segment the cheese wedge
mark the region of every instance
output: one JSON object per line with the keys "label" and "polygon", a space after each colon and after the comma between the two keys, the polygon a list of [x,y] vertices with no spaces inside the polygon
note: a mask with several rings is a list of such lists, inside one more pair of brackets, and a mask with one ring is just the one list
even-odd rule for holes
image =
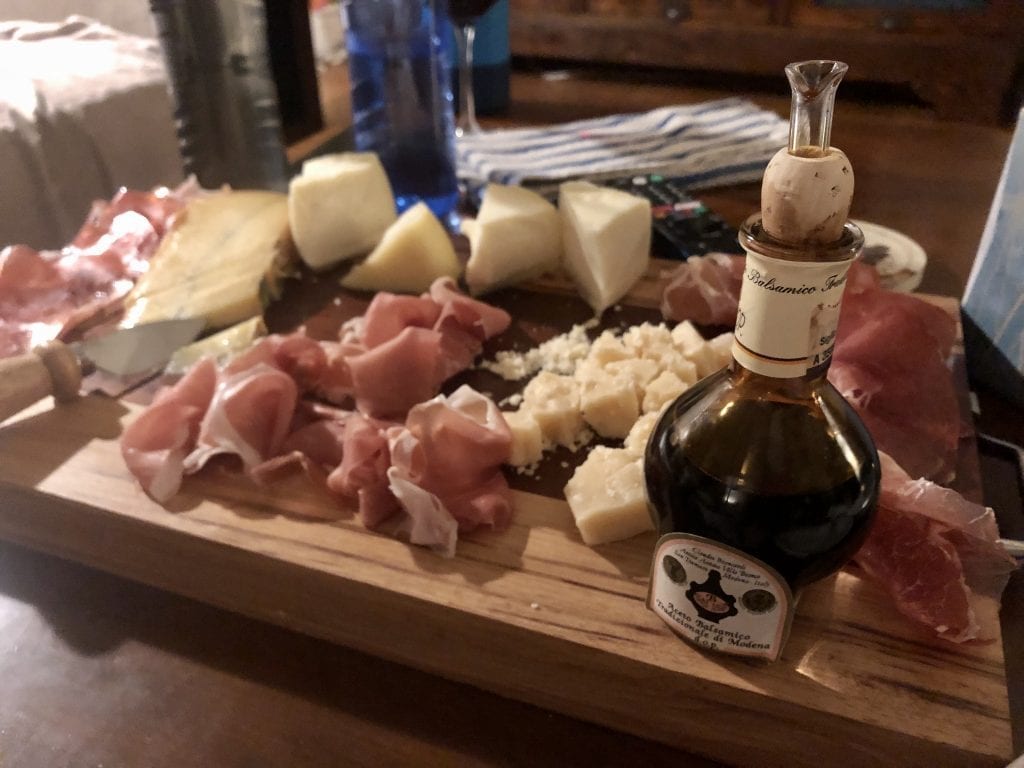
{"label": "cheese wedge", "polygon": [[474,223],[463,231],[470,240],[471,253],[466,269],[466,282],[472,294],[479,294],[527,280],[557,268],[561,257],[561,223],[556,207],[536,193],[523,187],[489,184],[485,190],[479,214]]}
{"label": "cheese wedge", "polygon": [[154,255],[148,272],[138,281],[126,300],[125,325],[176,318],[203,317],[208,328],[222,328],[259,314],[267,303],[278,295],[281,277],[292,267],[293,251],[288,224],[287,198],[283,194],[265,191],[227,191],[194,200],[177,218]]}
{"label": "cheese wedge", "polygon": [[457,278],[461,270],[452,241],[447,231],[425,203],[419,203],[405,211],[384,234],[383,238],[366,260],[354,266],[340,282],[344,287],[356,290],[373,291],[389,291],[399,293],[420,293],[426,291],[436,278],[444,276]]}
{"label": "cheese wedge", "polygon": [[301,175],[294,177],[289,184],[289,219],[292,233],[300,256],[307,265],[316,270],[322,270],[344,260],[367,253],[377,245],[386,230],[397,218],[393,194],[385,172],[375,153],[340,153],[309,159],[303,165]]}
{"label": "cheese wedge", "polygon": [[588,182],[566,182],[559,187],[559,209],[562,217],[564,254],[563,266],[575,283],[580,294],[598,315],[621,298],[645,272],[649,263],[651,232],[651,207],[649,201],[618,190],[600,187]]}
{"label": "cheese wedge", "polygon": [[584,543],[593,546],[631,537],[654,529],[648,509],[644,482],[642,458],[626,450],[597,446],[592,450],[583,464],[579,466],[565,488],[565,495]]}
{"label": "cheese wedge", "polygon": [[191,344],[176,351],[165,368],[165,373],[178,374],[186,372],[190,367],[203,358],[210,357],[219,365],[225,362],[236,354],[250,347],[256,339],[266,335],[267,331],[262,315],[258,315]]}

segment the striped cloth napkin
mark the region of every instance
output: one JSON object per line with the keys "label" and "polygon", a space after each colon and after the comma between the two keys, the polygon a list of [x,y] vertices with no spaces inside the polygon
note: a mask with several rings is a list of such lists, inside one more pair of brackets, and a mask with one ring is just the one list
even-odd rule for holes
{"label": "striped cloth napkin", "polygon": [[743,99],[731,98],[693,105],[664,107],[643,113],[618,115],[539,128],[487,131],[462,137],[457,142],[458,177],[471,182],[542,185],[570,178],[600,179],[636,173],[655,173],[682,178],[688,187],[693,188],[759,180],[770,157],[788,141],[788,121]]}

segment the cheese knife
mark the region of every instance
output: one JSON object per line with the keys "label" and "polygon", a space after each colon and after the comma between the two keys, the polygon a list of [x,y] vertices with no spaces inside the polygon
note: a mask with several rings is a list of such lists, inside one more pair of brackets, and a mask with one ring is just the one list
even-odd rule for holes
{"label": "cheese knife", "polygon": [[123,378],[159,370],[177,349],[195,339],[205,326],[202,317],[154,322],[117,330],[80,341],[67,344],[56,340],[23,355],[0,360],[0,422],[50,394],[60,403],[78,398],[83,375],[97,369]]}

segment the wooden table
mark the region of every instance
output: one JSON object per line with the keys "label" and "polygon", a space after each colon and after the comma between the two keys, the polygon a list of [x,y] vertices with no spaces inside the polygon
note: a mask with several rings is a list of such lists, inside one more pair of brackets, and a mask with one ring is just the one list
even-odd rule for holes
{"label": "wooden table", "polygon": [[[713,765],[708,761],[476,690],[10,545],[0,546],[0,766],[104,766],[551,765]],[[917,110],[841,103],[833,142],[847,150],[859,175],[854,216],[898,228],[920,241],[931,257],[922,290],[958,297],[966,279],[1009,140],[1008,131],[942,123]],[[608,74],[561,79],[525,72],[514,76],[512,116],[522,122],[554,121],[715,97],[721,93],[665,83],[638,83]],[[703,198],[735,223],[757,207],[756,185],[704,193]],[[1022,441],[1021,428],[1011,421],[1020,415],[993,398],[984,397],[981,424],[987,430]],[[1007,671],[1020,677],[1022,626],[1007,629]],[[778,95],[756,97],[766,106],[785,112],[789,101]],[[1011,707],[1021,723],[1022,692],[1011,684]],[[1007,599],[1022,599],[1019,582]]]}

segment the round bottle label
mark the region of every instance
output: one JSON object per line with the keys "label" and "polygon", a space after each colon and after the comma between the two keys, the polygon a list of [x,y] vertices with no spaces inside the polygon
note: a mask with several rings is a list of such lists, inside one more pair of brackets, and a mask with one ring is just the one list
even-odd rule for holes
{"label": "round bottle label", "polygon": [[852,260],[837,262],[794,262],[770,257],[748,250],[732,350],[734,358],[747,369],[772,378],[793,378],[827,368],[833,352],[846,275]]}
{"label": "round bottle label", "polygon": [[647,606],[681,637],[700,647],[742,656],[777,660],[788,636],[794,605],[793,595],[787,583],[773,568],[729,546],[692,534],[670,533],[659,539],[653,559]]}

